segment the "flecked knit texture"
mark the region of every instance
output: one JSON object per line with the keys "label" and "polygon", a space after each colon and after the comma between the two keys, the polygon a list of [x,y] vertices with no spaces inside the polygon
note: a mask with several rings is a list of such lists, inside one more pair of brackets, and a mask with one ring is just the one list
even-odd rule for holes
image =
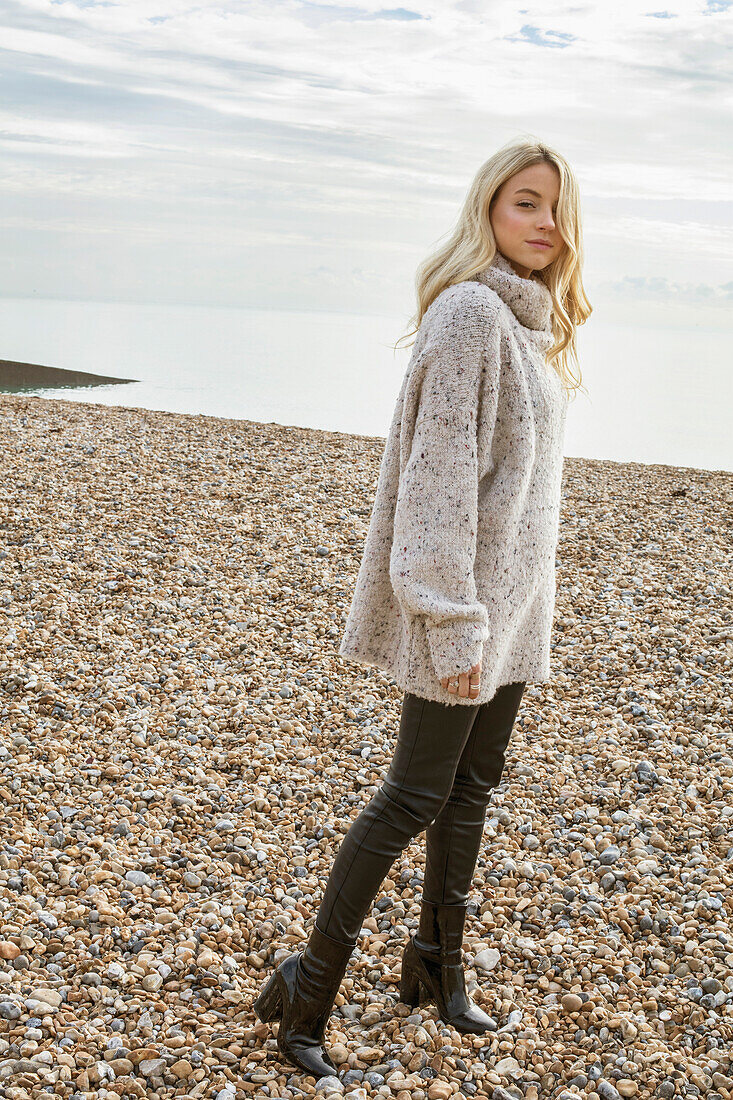
{"label": "flecked knit texture", "polygon": [[[567,396],[557,372],[544,361],[552,341],[550,292],[539,279],[519,277],[505,257],[497,252],[491,264],[476,276],[444,289],[425,311],[395,408],[381,463],[370,525],[339,654],[387,671],[403,691],[443,703],[476,705],[490,700],[501,685],[518,681],[541,682],[550,679],[550,641],[555,599],[555,554],[557,544]],[[439,679],[467,671],[481,659],[480,695],[464,699],[442,687]]]}

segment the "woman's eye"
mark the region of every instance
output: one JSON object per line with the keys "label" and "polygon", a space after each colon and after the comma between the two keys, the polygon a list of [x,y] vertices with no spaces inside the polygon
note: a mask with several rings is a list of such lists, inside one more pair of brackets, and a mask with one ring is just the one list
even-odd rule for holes
{"label": "woman's eye", "polygon": [[[529,206],[534,208],[534,204],[528,200],[523,200],[516,205],[525,206]],[[556,207],[552,212],[554,218],[557,213],[557,208]]]}

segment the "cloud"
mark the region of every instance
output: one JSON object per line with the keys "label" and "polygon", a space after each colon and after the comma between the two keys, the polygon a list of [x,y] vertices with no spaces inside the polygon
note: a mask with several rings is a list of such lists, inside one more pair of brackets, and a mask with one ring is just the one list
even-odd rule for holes
{"label": "cloud", "polygon": [[525,24],[519,30],[519,34],[507,36],[509,41],[525,41],[542,47],[557,48],[567,48],[576,41],[576,36],[566,32],[560,32]]}
{"label": "cloud", "polygon": [[[267,293],[313,301],[304,279],[315,271],[323,293],[340,308],[379,309],[410,296],[415,265],[453,225],[472,175],[493,149],[513,136],[543,137],[567,155],[579,177],[590,268],[623,286],[628,273],[673,296],[675,286],[726,284],[722,260],[730,246],[731,5],[680,0],[673,11],[651,11],[636,0],[613,6],[543,0],[518,10],[509,0],[429,0],[392,9],[375,0],[311,3],[294,0],[219,0],[196,7],[180,0],[89,3],[70,0],[5,0],[0,74],[1,225],[13,231],[0,237],[0,291],[73,289],[80,260],[71,247],[74,225],[85,242],[85,272],[98,256],[107,298],[115,294],[115,270],[138,265],[136,288],[153,299],[196,262],[196,290],[246,302]],[[54,252],[55,261],[33,269],[34,259]]]}
{"label": "cloud", "polygon": [[396,20],[417,20],[427,18],[418,12],[404,8],[369,10],[362,7],[349,7],[336,4],[325,4],[306,2],[300,5],[300,17],[311,26],[318,26],[339,21]]}
{"label": "cloud", "polygon": [[733,281],[721,284],[675,282],[662,276],[648,277],[626,276],[620,279],[600,283],[599,289],[609,291],[618,297],[637,301],[642,299],[663,301],[670,304],[677,302],[686,308],[695,303],[710,305],[718,304],[728,306],[733,302]]}

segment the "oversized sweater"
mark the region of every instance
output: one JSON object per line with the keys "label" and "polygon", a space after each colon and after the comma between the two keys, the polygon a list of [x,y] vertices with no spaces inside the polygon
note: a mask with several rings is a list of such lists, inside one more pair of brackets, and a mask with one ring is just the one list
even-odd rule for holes
{"label": "oversized sweater", "polygon": [[[374,505],[339,654],[386,671],[403,691],[443,703],[476,705],[490,700],[501,685],[518,681],[544,682],[550,678],[550,641],[555,599],[555,557],[558,533],[564,433],[568,397],[557,372],[544,361],[552,341],[550,292],[539,279],[519,277],[505,257],[497,252],[491,264],[472,278],[445,288],[424,313],[395,407],[381,463]],[[468,671],[478,660],[482,661],[479,696],[464,699],[442,687],[440,679]]]}

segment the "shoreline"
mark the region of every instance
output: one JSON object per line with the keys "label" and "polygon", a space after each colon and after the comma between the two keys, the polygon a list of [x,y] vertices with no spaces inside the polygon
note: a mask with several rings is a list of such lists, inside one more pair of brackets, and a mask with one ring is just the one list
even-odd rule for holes
{"label": "shoreline", "polygon": [[[77,402],[58,397],[48,397],[42,394],[0,390],[0,404],[4,397],[16,397],[53,403],[83,405],[99,412],[113,412],[137,414],[144,416],[179,417],[204,421],[219,421],[233,425],[254,425],[277,428],[293,432],[310,433],[327,437],[361,440],[384,444],[386,436],[349,432],[332,429],[306,427],[296,424],[287,424],[277,421],[265,421],[253,420],[243,417],[225,417],[214,413],[186,412],[120,404],[109,404],[88,400]],[[733,478],[733,471],[718,467],[714,468],[687,466],[669,463],[634,460],[584,457],[565,454],[565,462],[595,463],[616,467],[645,470],[655,470],[693,474],[703,477],[714,476]],[[139,381],[135,379],[110,379],[120,383]]]}

